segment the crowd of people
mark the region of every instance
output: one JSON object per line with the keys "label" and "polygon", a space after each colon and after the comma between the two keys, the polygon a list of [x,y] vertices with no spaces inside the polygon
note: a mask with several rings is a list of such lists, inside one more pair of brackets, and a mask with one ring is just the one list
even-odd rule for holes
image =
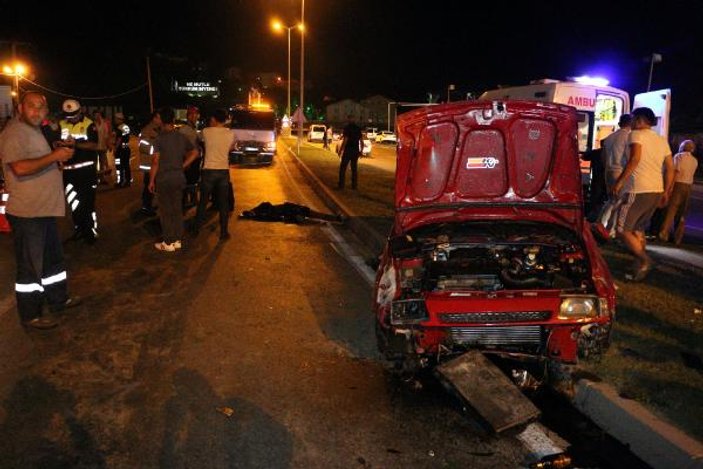
{"label": "crowd of people", "polygon": [[[65,215],[66,206],[70,208],[73,224],[72,239],[92,245],[99,239],[98,218],[95,207],[97,186],[108,183],[112,171],[109,154],[114,158],[115,189],[132,185],[130,135],[133,134],[122,113],[114,113],[112,123],[98,110],[89,117],[79,101],[69,98],[62,103],[60,117],[50,114],[47,99],[42,93],[32,91],[24,94],[18,103],[16,117],[10,120],[0,134],[0,150],[6,189],[10,194],[6,207],[6,216],[12,229],[17,267],[15,290],[21,323],[27,328],[50,329],[59,325],[52,314],[45,314],[44,306],[52,313],[81,304],[81,298],[69,296],[62,244],[56,219]],[[141,213],[150,217],[158,214],[163,238],[153,246],[159,251],[172,252],[181,249],[184,230],[184,213],[189,206],[198,205],[192,229],[195,235],[204,221],[204,213],[210,200],[217,206],[220,216],[220,242],[230,238],[228,229],[229,213],[233,208],[233,190],[229,175],[229,153],[235,137],[226,126],[227,110],[215,110],[202,133],[198,128],[200,114],[197,107],[189,106],[185,123],[177,126],[174,108],[164,107],[155,112],[139,134],[139,167],[143,184]]]}
{"label": "crowd of people", "polygon": [[[678,153],[673,157],[668,141],[653,130],[657,123],[657,118],[651,109],[643,107],[633,110],[631,115],[626,114],[620,117],[618,130],[601,141],[602,152],[600,162],[603,170],[593,182],[606,188],[608,198],[598,215],[598,221],[612,238],[617,236],[636,259],[633,272],[627,277],[634,281],[642,281],[653,268],[653,262],[646,252],[647,232],[663,241],[668,241],[673,228],[675,244],[680,244],[684,234],[685,219],[698,160],[691,153],[696,149],[692,140],[681,142]],[[658,210],[662,215],[655,216]]]}

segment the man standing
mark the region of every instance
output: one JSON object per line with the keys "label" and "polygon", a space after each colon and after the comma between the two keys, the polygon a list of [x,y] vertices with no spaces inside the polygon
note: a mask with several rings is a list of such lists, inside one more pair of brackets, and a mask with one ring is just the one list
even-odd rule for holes
{"label": "man standing", "polygon": [[357,189],[358,176],[357,174],[358,160],[362,150],[362,133],[361,128],[354,123],[353,116],[348,115],[348,123],[343,130],[343,136],[339,152],[341,159],[339,168],[338,185],[338,189],[343,189],[345,184],[346,167],[351,164],[351,189]]}
{"label": "man standing", "polygon": [[64,100],[62,108],[64,117],[59,124],[61,128],[61,140],[75,146],[74,157],[63,165],[63,171],[66,197],[72,212],[74,227],[74,234],[73,239],[80,239],[89,244],[93,244],[98,237],[97,226],[97,218],[95,210],[95,201],[97,185],[97,160],[98,138],[96,127],[92,120],[84,116],[79,102],[73,99]]}
{"label": "man standing", "polygon": [[197,233],[204,220],[206,206],[211,194],[215,194],[215,201],[219,211],[220,231],[220,241],[225,241],[230,238],[228,227],[229,207],[227,203],[230,183],[229,166],[229,154],[234,142],[234,135],[231,129],[226,127],[227,113],[224,109],[219,109],[214,112],[210,127],[203,129],[203,137],[205,146],[204,165],[201,173],[200,196],[196,214],[196,218],[194,231]]}
{"label": "man standing", "polygon": [[670,202],[666,208],[665,217],[658,236],[661,241],[668,241],[671,228],[675,225],[674,236],[675,245],[679,245],[682,241],[685,230],[685,218],[688,211],[690,198],[693,185],[695,172],[698,166],[698,162],[693,154],[695,150],[695,143],[691,140],[684,140],[679,147],[679,151],[673,158],[675,170],[674,186],[670,198]]}
{"label": "man standing", "polygon": [[[646,253],[646,244],[645,231],[655,210],[660,202],[666,203],[666,199],[671,190],[674,179],[674,170],[671,152],[667,141],[651,129],[658,120],[651,109],[643,107],[632,110],[632,131],[629,136],[628,143],[630,150],[630,157],[623,171],[613,186],[613,196],[618,197],[627,183],[626,195],[618,217],[618,233],[627,248],[636,257],[638,264],[632,277],[634,281],[642,281],[652,268],[652,261]],[[662,168],[664,168],[665,182],[663,182]]]}
{"label": "man standing", "polygon": [[113,148],[114,156],[114,160],[117,172],[117,179],[115,185],[116,188],[121,188],[128,187],[131,183],[131,150],[129,145],[130,133],[130,128],[125,122],[124,115],[118,111],[114,116]]}
{"label": "man standing", "polygon": [[186,186],[183,196],[183,204],[184,210],[189,207],[196,205],[197,197],[197,186],[201,175],[202,157],[200,152],[202,143],[201,138],[198,132],[198,120],[200,116],[199,109],[195,106],[188,106],[186,114],[186,123],[179,128],[179,132],[186,136],[191,143],[200,153],[194,162],[185,170]]}
{"label": "man standing", "polygon": [[611,196],[613,186],[621,174],[629,158],[629,147],[627,143],[631,129],[632,118],[630,114],[622,114],[618,124],[620,128],[601,141],[601,145],[604,153],[605,173],[605,182],[607,191],[609,198],[601,213],[600,220],[603,225],[614,234],[615,232],[615,222],[617,218],[617,213],[623,199]]}
{"label": "man standing", "polygon": [[156,250],[171,252],[181,248],[183,232],[183,221],[182,200],[185,183],[184,170],[198,157],[198,151],[184,135],[176,130],[174,125],[175,113],[172,108],[166,107],[159,111],[163,128],[154,143],[154,151],[150,174],[149,189],[151,193],[158,192],[159,212],[163,237],[163,241],[155,244]]}
{"label": "man standing", "polygon": [[161,117],[159,112],[153,112],[150,120],[141,130],[139,136],[139,168],[142,173],[143,180],[142,201],[141,212],[147,215],[151,216],[155,214],[153,203],[153,195],[149,189],[151,164],[154,150],[153,145],[161,129],[162,125]]}
{"label": "man standing", "polygon": [[69,298],[67,291],[67,278],[56,218],[65,215],[62,178],[58,163],[71,159],[74,155],[74,149],[60,143],[52,150],[40,129],[41,121],[49,114],[45,96],[35,92],[28,92],[21,99],[18,108],[18,118],[13,119],[0,135],[0,155],[6,180],[6,188],[10,195],[6,207],[7,217],[11,224],[14,238],[17,272],[15,287],[18,311],[22,323],[26,328],[49,329],[59,324],[54,318],[42,315],[43,304],[47,302],[52,313],[80,304],[79,298]]}
{"label": "man standing", "polygon": [[108,166],[107,152],[109,143],[108,142],[112,132],[110,122],[104,118],[102,111],[96,110],[93,115],[98,137],[98,144],[97,148],[99,168],[98,169],[98,178],[99,184],[107,184],[106,178],[110,173],[111,171]]}

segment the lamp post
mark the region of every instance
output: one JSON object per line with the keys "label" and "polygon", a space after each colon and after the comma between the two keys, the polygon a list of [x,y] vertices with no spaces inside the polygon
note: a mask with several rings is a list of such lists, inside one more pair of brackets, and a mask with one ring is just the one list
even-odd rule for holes
{"label": "lamp post", "polygon": [[652,79],[653,69],[655,63],[659,63],[662,62],[662,55],[657,53],[652,53],[650,57],[650,65],[648,83],[647,87],[647,91],[650,91]]}
{"label": "lamp post", "polygon": [[450,92],[453,90],[455,90],[455,84],[450,84],[449,86],[448,84],[447,95],[447,102],[450,102],[451,100],[451,96]]}
{"label": "lamp post", "polygon": [[303,137],[304,109],[304,36],[305,38],[304,29],[305,21],[304,12],[305,0],[301,0],[301,49],[300,60],[301,64],[300,67],[300,109],[301,111],[298,131],[297,150],[297,154],[300,155],[300,147]]}
{"label": "lamp post", "polygon": [[302,33],[303,28],[302,24],[298,24],[291,26],[284,26],[280,21],[274,20],[272,23],[272,28],[276,31],[282,31],[283,29],[287,30],[288,47],[287,72],[287,100],[286,115],[290,117],[291,113],[291,43],[291,30],[295,28],[299,29]]}
{"label": "lamp post", "polygon": [[14,81],[15,101],[15,105],[18,105],[20,98],[19,81],[22,75],[26,74],[27,70],[23,64],[17,62],[12,65],[3,65],[3,74],[14,77]]}

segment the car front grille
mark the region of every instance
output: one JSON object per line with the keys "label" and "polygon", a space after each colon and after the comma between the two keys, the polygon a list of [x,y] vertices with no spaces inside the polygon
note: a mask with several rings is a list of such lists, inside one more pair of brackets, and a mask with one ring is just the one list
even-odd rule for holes
{"label": "car front grille", "polygon": [[498,326],[476,327],[451,327],[449,330],[451,338],[455,343],[477,345],[493,346],[512,345],[540,345],[542,341],[542,326],[531,325],[529,326]]}
{"label": "car front grille", "polygon": [[440,313],[438,316],[441,322],[450,324],[457,323],[482,324],[518,322],[527,322],[544,321],[549,319],[551,315],[551,311],[521,311],[519,312],[482,312],[460,313]]}

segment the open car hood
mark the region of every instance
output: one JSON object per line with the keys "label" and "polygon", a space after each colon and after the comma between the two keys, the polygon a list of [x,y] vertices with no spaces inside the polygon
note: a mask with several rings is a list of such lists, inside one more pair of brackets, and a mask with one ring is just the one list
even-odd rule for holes
{"label": "open car hood", "polygon": [[564,105],[523,101],[479,101],[430,106],[400,115],[397,122],[398,136],[397,165],[395,188],[395,235],[427,223],[463,220],[525,220],[558,223],[581,231],[583,220],[583,201],[577,142],[577,121],[575,109]]}

